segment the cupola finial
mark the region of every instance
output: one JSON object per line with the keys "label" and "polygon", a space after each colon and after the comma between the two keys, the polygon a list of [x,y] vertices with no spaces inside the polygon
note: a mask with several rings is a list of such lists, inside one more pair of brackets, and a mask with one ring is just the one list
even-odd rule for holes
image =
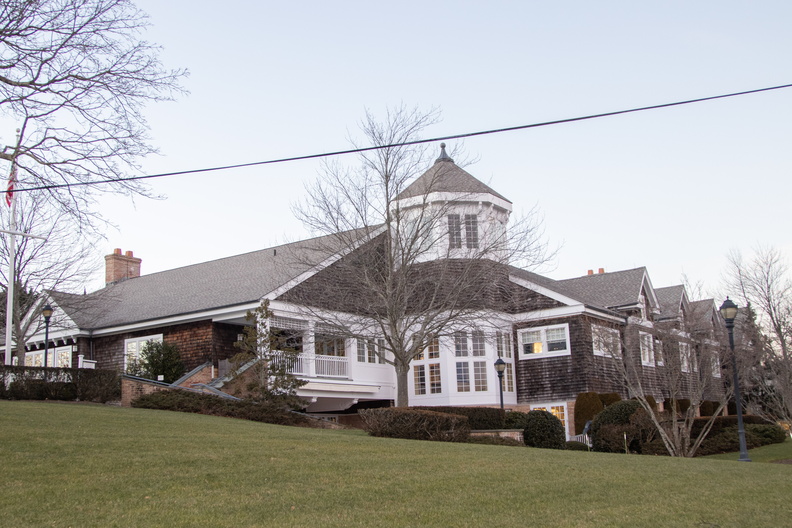
{"label": "cupola finial", "polygon": [[445,148],[446,148],[446,144],[445,143],[441,143],[440,145],[441,149],[441,153],[439,157],[437,158],[435,163],[443,161],[449,162],[453,163],[453,159],[447,154]]}

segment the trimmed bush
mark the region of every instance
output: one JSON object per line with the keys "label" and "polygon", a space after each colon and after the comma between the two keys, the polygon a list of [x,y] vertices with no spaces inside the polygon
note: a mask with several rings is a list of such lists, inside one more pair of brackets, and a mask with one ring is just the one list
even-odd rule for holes
{"label": "trimmed bush", "polygon": [[607,452],[624,452],[624,435],[627,434],[628,449],[634,451],[640,451],[640,430],[630,423],[631,416],[642,407],[637,400],[624,400],[612,404],[608,406],[593,419],[591,430],[592,443],[594,451]]}
{"label": "trimmed bush", "polygon": [[582,434],[586,423],[591,420],[605,408],[598,394],[594,392],[586,392],[578,394],[575,402],[574,413],[574,418],[575,434]]}
{"label": "trimmed bush", "polygon": [[372,436],[409,439],[457,442],[465,442],[469,439],[470,429],[467,417],[459,415],[411,408],[397,407],[388,408],[363,409],[358,412],[365,425],[365,430]]}
{"label": "trimmed bush", "polygon": [[513,411],[506,413],[505,420],[504,429],[524,429],[527,423],[527,414],[523,412],[517,411]]}
{"label": "trimmed bush", "polygon": [[606,407],[622,400],[621,396],[617,393],[604,393],[598,395],[604,407]]}
{"label": "trimmed bush", "polygon": [[306,425],[310,422],[301,415],[291,412],[282,406],[262,402],[240,401],[231,400],[208,394],[197,393],[185,390],[174,389],[159,391],[139,397],[131,402],[132,407],[165,410],[237,418],[266,423],[282,425]]}
{"label": "trimmed bush", "polygon": [[573,441],[567,441],[565,444],[565,449],[575,451],[589,451],[589,446],[583,442]]}
{"label": "trimmed bush", "polygon": [[[739,452],[739,439],[738,432],[736,427],[728,427],[723,429],[716,434],[710,434],[702,443],[694,456],[704,456],[714,454]],[[745,436],[747,449],[751,449],[762,446],[762,439],[746,429]]]}
{"label": "trimmed bush", "polygon": [[119,374],[115,371],[107,370],[52,368],[15,366],[0,366],[0,397],[7,399],[28,400],[77,400],[81,401],[106,402],[120,399],[121,387]]}
{"label": "trimmed bush", "polygon": [[745,430],[747,434],[749,432],[761,439],[762,445],[767,445],[777,443],[782,443],[786,440],[787,434],[785,430],[780,426],[776,424],[745,424]]}
{"label": "trimmed bush", "polygon": [[525,444],[530,447],[553,449],[565,449],[566,436],[563,425],[560,420],[551,413],[543,410],[533,410],[527,413],[527,423],[523,433]]}
{"label": "trimmed bush", "polygon": [[432,407],[424,406],[411,407],[414,409],[458,415],[467,417],[469,426],[471,430],[480,430],[503,429],[505,426],[505,412],[498,408],[486,407],[468,407],[436,406]]}

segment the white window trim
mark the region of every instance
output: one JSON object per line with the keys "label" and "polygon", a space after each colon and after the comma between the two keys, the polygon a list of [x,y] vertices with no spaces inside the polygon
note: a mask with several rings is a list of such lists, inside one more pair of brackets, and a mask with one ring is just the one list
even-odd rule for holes
{"label": "white window trim", "polygon": [[[654,349],[654,336],[651,334],[643,332],[639,332],[639,350],[641,358],[641,364],[644,366],[655,366]],[[648,349],[647,358],[644,358],[644,342],[648,343]]]}
{"label": "white window trim", "polygon": [[[518,342],[519,360],[532,360],[551,357],[571,356],[571,348],[568,323],[546,326],[542,327],[536,327],[522,328],[518,330]],[[547,344],[547,331],[563,327],[566,341],[566,350],[549,351]],[[525,333],[541,331],[543,352],[528,354],[524,353],[524,344],[523,337]]]}
{"label": "white window trim", "polygon": [[[163,342],[163,334],[157,334],[135,338],[126,339],[124,340],[123,359],[123,370],[126,372],[128,368],[128,364],[129,356],[127,352],[128,344],[134,342],[141,343],[145,343],[149,341],[154,341]],[[139,359],[140,355],[140,350],[138,345],[137,359]]]}
{"label": "white window trim", "polygon": [[[621,333],[617,328],[608,327],[599,325],[592,325],[592,341],[593,355],[618,359],[622,358]],[[597,334],[598,334],[604,337],[609,336],[612,342],[615,341],[619,349],[615,351],[599,349],[597,345],[602,343],[602,341],[597,339]]]}

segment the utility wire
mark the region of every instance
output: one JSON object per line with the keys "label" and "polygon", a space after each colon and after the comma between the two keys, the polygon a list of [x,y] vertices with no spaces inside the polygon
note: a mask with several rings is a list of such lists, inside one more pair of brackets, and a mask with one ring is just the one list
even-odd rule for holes
{"label": "utility wire", "polygon": [[594,119],[663,108],[678,106],[775,90],[790,88],[792,84],[785,84],[776,86],[681,101],[654,105],[577,117],[523,125],[423,139],[385,145],[367,147],[336,151],[254,162],[157,174],[104,179],[91,181],[44,185],[13,190],[19,192],[93,185],[149,179],[217,171],[272,164],[338,156],[365,152],[396,147],[422,144],[440,141],[465,138],[548,126]]}

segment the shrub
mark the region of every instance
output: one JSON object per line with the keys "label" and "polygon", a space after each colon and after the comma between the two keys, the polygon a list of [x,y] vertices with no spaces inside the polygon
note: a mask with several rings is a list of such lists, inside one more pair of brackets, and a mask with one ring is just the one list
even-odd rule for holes
{"label": "shrub", "polygon": [[554,449],[564,449],[565,446],[566,436],[563,425],[560,420],[551,413],[543,410],[533,410],[527,413],[527,422],[523,433],[525,444],[531,447]]}
{"label": "shrub", "polygon": [[575,451],[589,451],[589,446],[583,442],[573,441],[567,441],[565,444],[565,449]]}
{"label": "shrub", "polygon": [[423,410],[458,415],[467,417],[470,429],[475,430],[480,430],[503,429],[505,425],[504,411],[498,408],[486,407],[461,407],[445,406],[425,407],[417,406],[412,409]]}
{"label": "shrub", "polygon": [[525,428],[527,421],[527,414],[523,412],[517,411],[512,411],[505,414],[505,421],[504,428],[509,429],[518,429],[522,430]]}
{"label": "shrub", "polygon": [[636,426],[630,423],[631,416],[638,410],[642,408],[638,400],[622,400],[608,406],[593,419],[591,431],[593,450],[604,452],[624,452],[624,435],[627,434],[628,450],[640,451],[640,432]]}
{"label": "shrub", "polygon": [[[737,452],[740,449],[738,432],[736,427],[726,427],[716,434],[710,434],[701,444],[695,455],[698,456],[704,456],[713,454]],[[747,449],[751,449],[762,446],[762,439],[746,429],[745,433],[746,445]]]}
{"label": "shrub", "polygon": [[578,394],[575,402],[574,413],[574,418],[575,434],[582,434],[586,423],[592,419],[605,408],[598,394],[594,392],[586,392]]}
{"label": "shrub", "polygon": [[282,406],[260,402],[230,400],[207,394],[197,393],[185,390],[174,389],[158,391],[138,398],[131,402],[132,407],[176,411],[237,418],[266,423],[282,425],[304,425],[308,423],[307,419],[286,409]]}
{"label": "shrub", "polygon": [[119,399],[121,390],[119,374],[115,371],[106,370],[52,368],[13,366],[0,366],[0,393],[3,398],[14,399],[41,400],[47,399],[104,402]]}
{"label": "shrub", "polygon": [[761,439],[762,445],[767,445],[775,443],[783,443],[786,439],[787,434],[783,428],[776,424],[745,424],[745,430],[747,434],[749,432]]}
{"label": "shrub", "polygon": [[358,413],[364,422],[366,431],[373,436],[422,440],[464,442],[469,438],[470,428],[467,417],[458,415],[412,408],[396,407],[388,408],[362,409]]}
{"label": "shrub", "polygon": [[181,359],[179,349],[175,344],[165,343],[161,341],[149,340],[140,355],[140,358],[128,369],[129,373],[138,376],[153,380],[157,380],[160,375],[163,376],[163,382],[168,383],[172,383],[181,377],[186,371],[185,367]]}
{"label": "shrub", "polygon": [[604,407],[606,407],[622,400],[621,396],[617,393],[604,393],[598,395]]}
{"label": "shrub", "polygon": [[488,445],[520,446],[524,446],[523,443],[513,438],[496,436],[470,436],[467,441],[469,443]]}

